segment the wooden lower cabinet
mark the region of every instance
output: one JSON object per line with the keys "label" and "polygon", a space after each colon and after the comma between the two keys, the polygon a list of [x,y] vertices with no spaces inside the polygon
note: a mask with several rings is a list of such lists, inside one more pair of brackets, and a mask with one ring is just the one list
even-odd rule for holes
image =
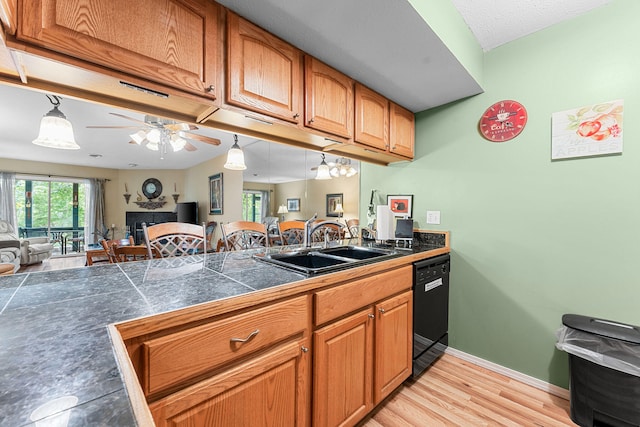
{"label": "wooden lower cabinet", "polygon": [[411,374],[412,331],[412,292],[408,291],[394,297],[389,298],[320,329],[314,333],[313,401],[313,425],[318,427],[351,426],[356,424]]}
{"label": "wooden lower cabinet", "polygon": [[310,356],[308,339],[294,342],[275,348],[222,373],[168,396],[149,405],[157,427],[169,426],[176,427],[215,426],[234,427],[257,426],[309,426],[309,378]]}

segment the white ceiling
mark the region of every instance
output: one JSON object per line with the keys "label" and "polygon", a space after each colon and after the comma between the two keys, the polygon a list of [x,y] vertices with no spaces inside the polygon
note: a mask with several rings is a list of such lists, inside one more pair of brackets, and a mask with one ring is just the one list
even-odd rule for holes
{"label": "white ceiling", "polygon": [[[416,112],[479,93],[483,90],[450,53],[407,0],[325,0],[321,2],[290,0],[217,0],[222,4],[284,39],[342,71],[396,102]],[[87,125],[129,126],[136,123],[108,114],[113,111],[143,121],[145,115],[65,98],[59,108],[73,124],[77,142],[83,148],[72,151],[47,149],[30,144],[37,135],[40,118],[53,107],[43,94],[0,84],[0,157],[7,158],[121,169],[129,169],[132,162],[138,169],[184,169],[225,153],[233,142],[232,136],[224,132],[201,127],[193,132],[221,139],[222,144],[217,147],[194,141],[197,151],[169,153],[161,161],[158,154],[129,143],[129,135],[135,129],[86,129]],[[606,4],[612,0],[452,0],[485,51]],[[320,154],[262,142],[239,135],[239,143],[245,150],[249,169],[244,173],[245,181],[280,182],[309,176],[309,170],[320,162]],[[92,158],[89,154],[101,154],[101,158]],[[290,165],[304,165],[301,169]],[[336,160],[328,155],[327,161]]]}

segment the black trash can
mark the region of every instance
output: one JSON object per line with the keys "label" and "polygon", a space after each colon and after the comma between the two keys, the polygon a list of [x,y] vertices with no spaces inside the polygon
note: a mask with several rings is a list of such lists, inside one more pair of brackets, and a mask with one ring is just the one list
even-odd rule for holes
{"label": "black trash can", "polygon": [[600,426],[623,427],[640,426],[640,327],[607,320],[572,314],[565,314],[562,318],[563,328],[558,331],[557,348],[569,353],[571,419],[579,425],[585,427]]}

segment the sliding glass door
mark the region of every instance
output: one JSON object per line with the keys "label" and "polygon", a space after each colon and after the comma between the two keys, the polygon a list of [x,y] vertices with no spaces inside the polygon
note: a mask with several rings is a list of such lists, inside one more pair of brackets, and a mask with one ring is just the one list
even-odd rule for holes
{"label": "sliding glass door", "polygon": [[16,207],[16,213],[20,237],[38,237],[47,236],[54,244],[54,252],[60,254],[80,251],[83,246],[85,222],[85,209],[86,187],[83,180],[63,180],[59,178],[44,179],[40,177],[16,177],[15,193]]}

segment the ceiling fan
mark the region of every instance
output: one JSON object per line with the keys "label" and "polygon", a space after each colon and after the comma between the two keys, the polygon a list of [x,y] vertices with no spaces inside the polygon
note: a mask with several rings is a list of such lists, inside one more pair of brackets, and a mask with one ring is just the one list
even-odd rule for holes
{"label": "ceiling fan", "polygon": [[221,143],[219,139],[188,132],[199,129],[195,125],[148,115],[145,115],[144,121],[139,120],[122,114],[111,112],[112,115],[136,122],[144,126],[141,130],[139,126],[87,126],[87,128],[118,129],[140,129],[129,136],[132,137],[131,144],[143,145],[147,148],[153,151],[160,151],[161,160],[169,147],[175,152],[185,149],[187,151],[194,151],[198,148],[186,140],[190,139],[217,146]]}
{"label": "ceiling fan", "polygon": [[343,157],[336,158],[335,162],[326,162],[323,153],[321,165],[311,168],[312,171],[317,171],[321,167],[326,167],[326,172],[319,174],[322,175],[329,173],[327,178],[326,174],[324,178],[316,178],[319,179],[326,179],[344,177],[352,177],[358,173],[357,169],[351,165],[351,159]]}

